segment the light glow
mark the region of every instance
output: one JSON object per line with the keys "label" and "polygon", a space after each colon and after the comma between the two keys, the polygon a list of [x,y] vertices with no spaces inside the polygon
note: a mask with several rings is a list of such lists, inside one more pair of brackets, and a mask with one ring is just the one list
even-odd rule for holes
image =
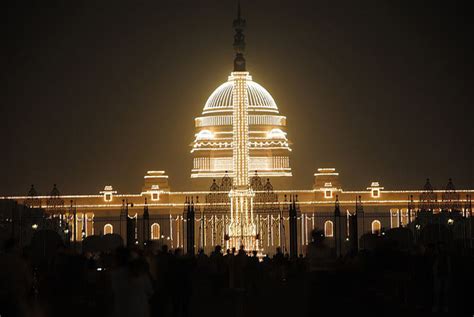
{"label": "light glow", "polygon": [[381,193],[381,190],[385,189],[378,184],[380,183],[375,181],[371,183],[371,186],[367,187],[368,188],[366,189],[371,191],[371,197],[374,198],[379,198]]}
{"label": "light glow", "polygon": [[117,193],[117,191],[113,190],[113,186],[110,185],[106,185],[103,191],[100,191],[100,193],[104,195],[103,196],[104,201],[109,202],[111,202],[113,199],[113,195]]}
{"label": "light glow", "polygon": [[256,226],[254,222],[253,211],[253,200],[254,194],[250,187],[249,180],[249,164],[250,160],[249,151],[249,134],[248,111],[249,103],[247,91],[247,81],[252,79],[247,72],[233,72],[229,79],[233,81],[233,87],[232,91],[233,101],[233,152],[232,160],[234,174],[233,179],[233,187],[229,194],[231,209],[229,229],[228,230],[230,239],[229,244],[230,248],[234,247],[239,248],[242,244],[248,250],[254,250],[258,249],[256,237]]}
{"label": "light glow", "polygon": [[214,136],[212,132],[208,130],[201,130],[200,132],[195,135],[196,136],[196,140],[210,140],[214,138]]}

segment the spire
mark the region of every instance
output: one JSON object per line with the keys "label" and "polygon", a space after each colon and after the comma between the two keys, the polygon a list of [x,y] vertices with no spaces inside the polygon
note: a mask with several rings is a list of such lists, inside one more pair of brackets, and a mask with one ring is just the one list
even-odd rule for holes
{"label": "spire", "polygon": [[335,205],[335,209],[334,214],[337,218],[338,217],[340,216],[340,205],[338,197],[338,195],[336,195]]}
{"label": "spire", "polygon": [[449,191],[453,192],[457,191],[455,189],[455,187],[453,183],[452,178],[449,178],[448,183],[446,186],[446,191],[449,192]]}
{"label": "spire", "polygon": [[53,188],[50,194],[51,197],[55,197],[60,196],[60,193],[58,189],[57,190],[57,185],[55,184],[54,183]]}
{"label": "spire", "polygon": [[426,182],[423,189],[424,191],[428,191],[432,192],[433,190],[433,188],[430,182],[430,179],[428,178],[427,177]]}
{"label": "spire", "polygon": [[246,63],[243,54],[245,50],[245,37],[243,31],[246,25],[246,21],[241,16],[240,0],[238,0],[238,4],[237,17],[233,22],[233,27],[235,31],[233,47],[236,54],[234,61],[234,71],[246,71]]}
{"label": "spire", "polygon": [[144,211],[143,216],[145,220],[145,218],[148,219],[149,217],[149,213],[147,201],[147,198],[145,197],[144,207]]}
{"label": "spire", "polygon": [[32,183],[30,190],[28,192],[28,196],[33,197],[38,195],[35,189],[33,184]]}

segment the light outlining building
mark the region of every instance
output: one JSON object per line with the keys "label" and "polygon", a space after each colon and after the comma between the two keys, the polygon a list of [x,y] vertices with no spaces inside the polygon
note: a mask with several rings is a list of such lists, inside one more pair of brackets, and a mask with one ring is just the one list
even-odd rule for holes
{"label": "light outlining building", "polygon": [[[248,152],[249,160],[243,158],[239,160],[240,164],[249,164],[243,169],[257,172],[264,177],[292,176],[289,160],[291,150],[286,131],[286,117],[279,114],[278,108],[273,98],[267,90],[253,80],[246,68],[246,63],[243,55],[245,48],[245,40],[243,32],[245,21],[240,15],[240,5],[237,18],[233,24],[235,30],[234,43],[234,48],[236,56],[234,62],[234,70],[228,78],[227,82],[220,85],[210,96],[205,104],[201,117],[195,119],[196,134],[191,151],[193,155],[193,168],[191,174],[191,178],[211,178],[222,177],[227,173],[234,175],[236,167],[234,154],[235,144],[240,141],[248,148]],[[240,112],[236,112],[238,105],[245,105]]]}
{"label": "light outlining building", "polygon": [[[233,150],[233,128],[234,88],[235,76],[229,75],[228,81],[219,86],[211,95],[205,105],[201,116],[195,119],[195,138],[192,144],[193,166],[191,173],[191,178],[214,178],[223,177],[226,172],[233,174],[232,154]],[[281,115],[273,98],[265,88],[254,81],[248,73],[246,77],[245,93],[248,102],[249,148],[250,155],[249,170],[253,171],[257,170],[262,177],[292,176],[289,160],[291,150],[286,131],[286,117]]]}
{"label": "light outlining building", "polygon": [[[416,234],[430,227],[420,216],[427,212],[441,216],[436,220],[450,225],[456,238],[468,239],[472,244],[472,189],[457,190],[451,179],[443,189],[435,190],[428,179],[421,190],[387,190],[377,179],[369,182],[370,186],[362,190],[344,190],[339,173],[335,168],[319,168],[314,174],[313,187],[306,189],[274,189],[272,183],[276,176],[291,177],[289,158],[291,150],[286,131],[286,117],[280,115],[276,104],[271,95],[250,76],[243,56],[245,45],[243,30],[246,22],[240,17],[240,9],[233,26],[235,30],[234,42],[235,58],[233,71],[225,82],[212,93],[206,103],[201,116],[195,119],[196,132],[191,151],[193,162],[191,177],[209,181],[208,187],[196,187],[193,191],[180,192],[171,190],[169,178],[164,171],[150,170],[144,177],[144,185],[138,193],[122,193],[109,184],[96,194],[82,195],[63,195],[55,185],[49,195],[39,195],[33,186],[26,196],[0,196],[0,201],[12,200],[28,207],[43,207],[52,218],[59,218],[68,233],[66,239],[81,241],[92,235],[117,234],[128,244],[140,244],[152,239],[168,243],[173,248],[202,248],[208,253],[216,245],[236,247],[243,243],[247,249],[257,249],[263,253],[272,254],[277,246],[287,251],[290,247],[290,226],[297,235],[294,240],[297,253],[304,253],[313,229],[321,229],[337,250],[336,236],[355,246],[364,233],[381,234],[388,229],[410,226]],[[10,223],[22,218],[21,223],[26,223],[26,219],[19,214],[12,214]],[[34,230],[41,229],[41,224],[31,222]],[[194,239],[189,246],[186,242],[191,233]],[[354,228],[354,217],[361,219]],[[471,225],[465,227],[467,219]]]}
{"label": "light outlining building", "polygon": [[232,167],[233,185],[229,193],[230,203],[229,243],[228,247],[233,247],[237,248],[242,245],[249,250],[259,250],[256,237],[257,232],[254,220],[253,207],[254,194],[249,181],[250,146],[249,129],[249,111],[248,82],[252,79],[246,69],[246,64],[243,55],[245,45],[243,31],[245,23],[240,14],[240,4],[239,2],[238,16],[233,25],[236,31],[234,46],[236,54],[234,61],[234,70],[229,79],[232,84],[232,124],[233,128],[232,149]]}

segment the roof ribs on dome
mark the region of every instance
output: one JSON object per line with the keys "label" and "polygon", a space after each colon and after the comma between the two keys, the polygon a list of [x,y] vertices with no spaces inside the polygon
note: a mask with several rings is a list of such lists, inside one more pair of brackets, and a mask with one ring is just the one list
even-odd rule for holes
{"label": "roof ribs on dome", "polygon": [[[277,106],[274,100],[268,91],[264,87],[253,81],[247,81],[247,95],[250,109],[278,112]],[[210,96],[205,105],[203,113],[211,112],[215,110],[227,110],[231,111],[233,108],[233,81],[228,81],[219,86]]]}

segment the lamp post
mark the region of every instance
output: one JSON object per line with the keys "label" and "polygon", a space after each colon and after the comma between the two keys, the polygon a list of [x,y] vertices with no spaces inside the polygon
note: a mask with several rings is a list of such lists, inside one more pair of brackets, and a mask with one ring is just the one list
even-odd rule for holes
{"label": "lamp post", "polygon": [[449,229],[450,237],[450,241],[453,241],[454,239],[453,235],[454,229],[453,231],[454,223],[454,219],[450,218],[447,221],[447,222]]}
{"label": "lamp post", "polygon": [[70,231],[68,222],[66,222],[64,231],[66,242],[66,246],[69,247],[70,245]]}

